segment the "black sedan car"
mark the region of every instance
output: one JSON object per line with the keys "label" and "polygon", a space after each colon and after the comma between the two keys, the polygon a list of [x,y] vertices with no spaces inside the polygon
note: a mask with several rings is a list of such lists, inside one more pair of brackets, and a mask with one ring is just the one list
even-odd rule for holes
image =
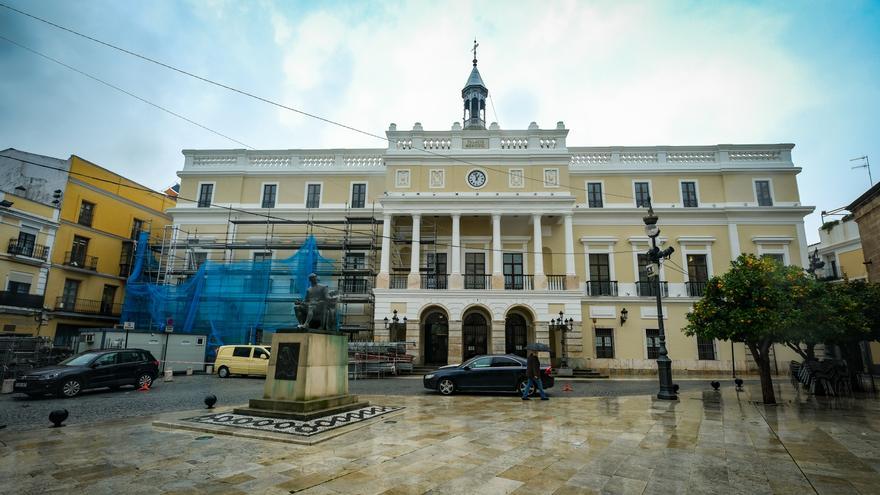
{"label": "black sedan car", "polygon": [[159,363],[149,351],[140,349],[92,350],[71,357],[56,365],[33,369],[14,381],[14,391],[33,396],[52,394],[67,398],[77,396],[82,390],[102,387],[117,388],[128,384],[137,387],[151,384],[158,374]]}
{"label": "black sedan car", "polygon": [[[423,378],[423,384],[425,388],[437,391],[444,395],[449,395],[457,391],[493,391],[512,392],[517,391],[521,394],[527,382],[527,363],[526,359],[516,355],[493,355],[477,356],[459,365],[449,365],[427,374]],[[552,388],[555,380],[550,366],[542,366],[541,378],[544,389]],[[535,392],[533,385],[530,394]]]}

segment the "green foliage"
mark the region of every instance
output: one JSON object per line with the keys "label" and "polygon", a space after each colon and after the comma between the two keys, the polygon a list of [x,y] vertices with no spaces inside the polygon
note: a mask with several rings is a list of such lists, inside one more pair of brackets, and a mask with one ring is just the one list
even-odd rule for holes
{"label": "green foliage", "polygon": [[820,229],[824,230],[828,232],[835,226],[839,224],[839,220],[835,220],[823,223]]}

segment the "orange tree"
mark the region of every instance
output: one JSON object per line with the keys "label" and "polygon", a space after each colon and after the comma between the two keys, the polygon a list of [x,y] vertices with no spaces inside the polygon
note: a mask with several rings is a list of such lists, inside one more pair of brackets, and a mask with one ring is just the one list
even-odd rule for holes
{"label": "orange tree", "polygon": [[762,259],[745,253],[732,262],[730,270],[720,276],[713,277],[707,284],[705,295],[694,305],[694,309],[687,316],[689,322],[684,331],[688,336],[698,335],[705,338],[739,341],[747,346],[759,367],[763,399],[765,404],[775,404],[769,356],[771,346],[775,343],[784,343],[793,340],[791,333],[797,329],[803,321],[805,300],[810,296],[813,282],[797,267],[785,267],[768,258]]}

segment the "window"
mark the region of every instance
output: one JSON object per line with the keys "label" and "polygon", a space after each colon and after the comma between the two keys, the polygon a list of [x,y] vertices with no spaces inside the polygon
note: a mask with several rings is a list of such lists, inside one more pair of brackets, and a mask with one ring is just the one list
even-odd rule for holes
{"label": "window", "polygon": [[116,286],[105,284],[103,289],[100,310],[101,314],[113,314],[115,294],[118,286]]}
{"label": "window", "polygon": [[647,208],[650,204],[650,188],[648,182],[634,182],[634,192],[636,203],[636,207],[642,207]]}
{"label": "window", "polygon": [[525,279],[523,275],[523,253],[503,253],[503,271],[505,282],[505,289],[512,290],[521,290],[525,289],[524,285]]}
{"label": "window", "polygon": [[[366,268],[366,262],[365,253],[346,253],[344,260],[344,268],[352,270],[361,270]],[[429,255],[433,253],[429,253]]]}
{"label": "window", "polygon": [[770,188],[770,180],[756,180],[755,183],[756,195],[759,206],[772,206],[773,204]]}
{"label": "window", "polygon": [[714,339],[697,336],[698,356],[698,360],[713,360],[717,359],[716,357]]}
{"label": "window", "polygon": [[783,253],[764,253],[760,256],[763,258],[767,258],[771,259],[780,265],[784,265],[785,264],[784,255]]}
{"label": "window", "polygon": [[200,186],[198,202],[196,207],[202,208],[206,208],[211,206],[213,193],[214,184],[201,184]]}
{"label": "window", "polygon": [[133,221],[130,239],[134,240],[138,240],[139,235],[143,230],[144,221],[140,219],[134,218]]}
{"label": "window", "polygon": [[250,357],[252,348],[248,347],[238,347],[238,346],[234,348],[233,353],[233,357]]}
{"label": "window", "polygon": [[592,253],[589,255],[590,273],[590,281],[601,281],[605,282],[610,281],[610,273],[609,254],[605,253]]}
{"label": "window", "polygon": [[119,352],[119,360],[120,364],[133,363],[144,361],[141,352],[127,351],[125,352]]}
{"label": "window", "polygon": [[36,236],[35,234],[22,231],[19,234],[17,243],[12,251],[12,254],[17,254],[29,257],[33,257],[35,246]]}
{"label": "window", "polygon": [[698,203],[696,189],[696,182],[681,182],[681,188],[683,207],[697,207]]}
{"label": "window", "polygon": [[88,249],[89,240],[90,239],[78,236],[74,236],[70,257],[70,265],[82,267],[84,266]]}
{"label": "window", "polygon": [[253,263],[260,263],[268,261],[271,261],[272,257],[272,252],[260,252],[253,254]]}
{"label": "window", "polygon": [[518,362],[512,359],[504,357],[494,357],[492,361],[492,367],[521,367],[522,365]]}
{"label": "window", "polygon": [[470,289],[486,289],[485,264],[485,253],[470,252],[465,254],[465,288]]}
{"label": "window", "polygon": [[92,226],[95,205],[84,200],[81,202],[81,206],[78,219],[78,224],[90,227]]}
{"label": "window", "polygon": [[192,252],[190,254],[191,270],[198,270],[207,260],[207,252]]}
{"label": "window", "polygon": [[837,279],[838,277],[838,272],[836,260],[830,260],[830,268],[833,279]]}
{"label": "window", "polygon": [[277,184],[263,184],[263,193],[261,207],[264,208],[274,208],[276,203]]}
{"label": "window", "polygon": [[63,309],[70,311],[74,310],[80,284],[80,280],[66,279],[63,290],[61,304]]}
{"label": "window", "polygon": [[656,360],[659,356],[659,348],[660,342],[659,333],[659,329],[646,329],[646,337],[647,359],[654,359]]}
{"label": "window", "polygon": [[256,347],[254,348],[253,357],[259,359],[261,359],[264,355],[266,360],[269,358],[269,353],[265,351],[265,350],[261,348]]}
{"label": "window", "polygon": [[11,293],[28,294],[30,289],[31,285],[30,283],[18,282],[9,280],[7,286],[7,291]]}
{"label": "window", "polygon": [[602,183],[588,183],[588,207],[593,208],[603,208],[602,187]]}
{"label": "window", "polygon": [[12,324],[4,324],[3,329],[4,332],[15,332],[16,325]]}
{"label": "window", "polygon": [[351,208],[364,208],[365,206],[367,184],[363,183],[357,183],[352,185]]}
{"label": "window", "polygon": [[613,329],[605,328],[598,328],[595,330],[596,338],[595,342],[596,344],[596,358],[605,358],[612,359],[614,356],[613,333]]}
{"label": "window", "polygon": [[306,208],[319,208],[320,204],[321,186],[320,184],[308,184],[307,195]]}
{"label": "window", "polygon": [[708,276],[707,255],[703,254],[691,254],[687,256],[688,268],[688,279],[692,282],[704,282],[708,281]]}
{"label": "window", "polygon": [[488,368],[492,366],[492,357],[480,357],[470,362],[468,365],[471,369],[478,368]]}
{"label": "window", "polygon": [[103,355],[97,358],[92,364],[99,367],[115,365],[117,362],[117,352],[112,352]]}

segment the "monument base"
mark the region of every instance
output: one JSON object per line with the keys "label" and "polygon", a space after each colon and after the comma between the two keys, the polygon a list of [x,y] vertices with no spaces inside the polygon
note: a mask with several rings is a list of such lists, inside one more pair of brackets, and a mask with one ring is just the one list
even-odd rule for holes
{"label": "monument base", "polygon": [[263,398],[249,400],[249,407],[233,410],[238,414],[305,421],[319,417],[340,413],[369,406],[368,402],[359,401],[357,396],[348,394],[348,340],[346,336],[332,333],[304,331],[298,329],[291,332],[278,332],[273,335]]}

